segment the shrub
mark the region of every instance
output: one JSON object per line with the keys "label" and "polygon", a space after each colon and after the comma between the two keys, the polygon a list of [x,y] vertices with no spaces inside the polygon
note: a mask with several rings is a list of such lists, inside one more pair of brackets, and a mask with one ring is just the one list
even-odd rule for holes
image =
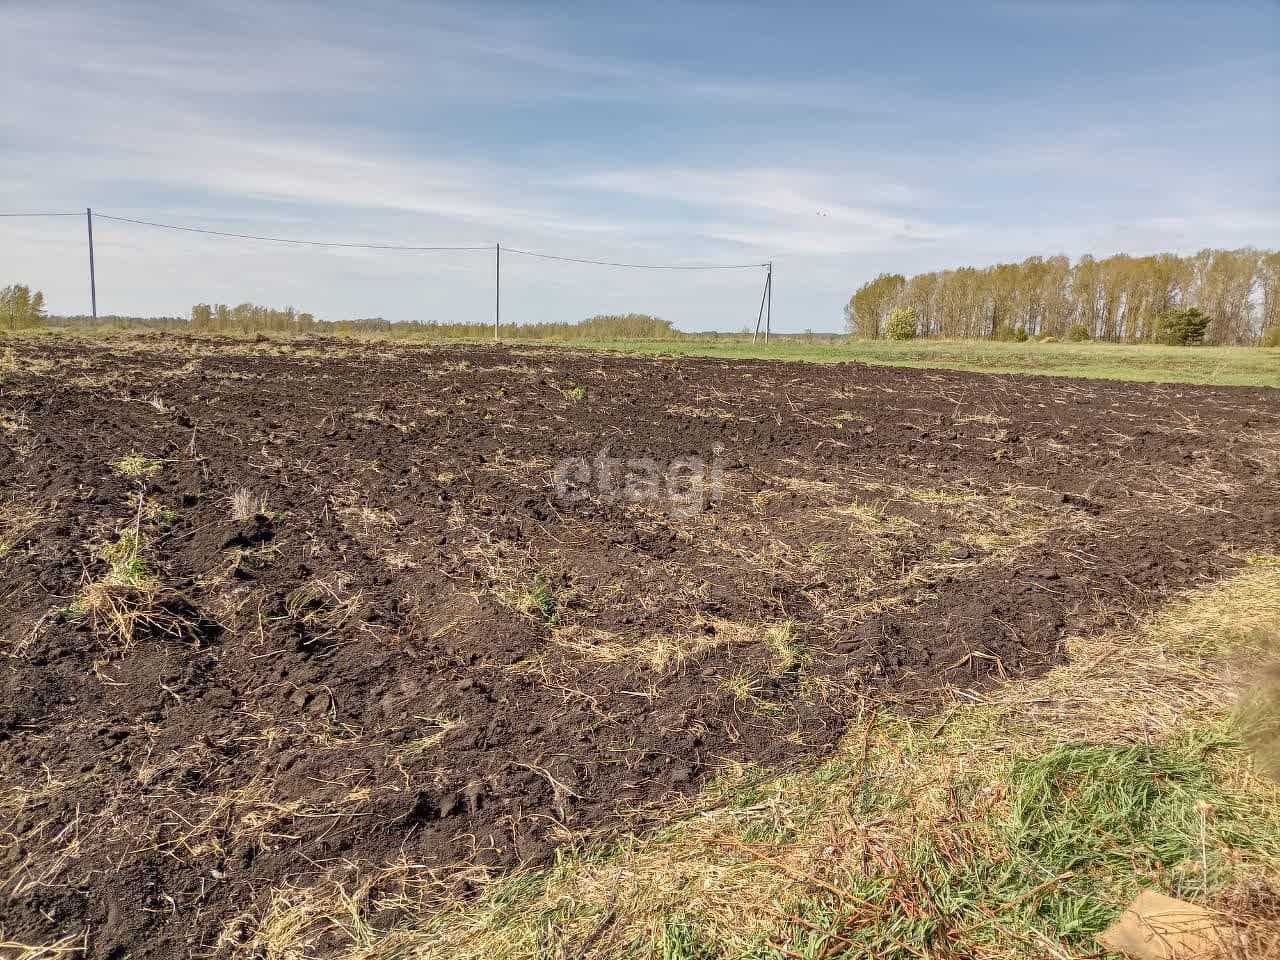
{"label": "shrub", "polygon": [[901,341],[913,339],[917,332],[917,314],[913,307],[895,308],[890,314],[885,326],[885,334],[889,339]]}
{"label": "shrub", "polygon": [[1156,318],[1155,331],[1155,340],[1160,343],[1170,345],[1194,345],[1203,343],[1211,318],[1197,307],[1189,307],[1164,312]]}
{"label": "shrub", "polygon": [[1266,330],[1263,335],[1261,343],[1262,347],[1280,348],[1280,323],[1277,323]]}
{"label": "shrub", "polygon": [[571,331],[585,338],[611,339],[616,338],[627,339],[642,338],[665,339],[672,338],[678,335],[672,321],[647,314],[633,312],[624,314],[606,314],[596,315],[572,326]]}
{"label": "shrub", "polygon": [[1085,342],[1091,339],[1089,330],[1087,326],[1083,324],[1075,324],[1070,329],[1068,333],[1068,340],[1072,342]]}
{"label": "shrub", "polygon": [[994,328],[992,335],[993,339],[1003,342],[1025,342],[1030,338],[1027,332],[1024,328],[1007,325],[999,325]]}

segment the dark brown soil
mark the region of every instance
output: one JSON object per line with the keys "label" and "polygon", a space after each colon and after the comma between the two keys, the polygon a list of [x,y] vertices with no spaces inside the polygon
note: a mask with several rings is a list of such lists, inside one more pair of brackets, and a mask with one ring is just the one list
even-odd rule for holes
{"label": "dark brown soil", "polygon": [[[1245,551],[1280,548],[1280,397],[1274,391],[1073,381],[865,367],[629,357],[533,349],[402,347],[372,343],[154,340],[13,342],[0,368],[0,940],[35,943],[85,936],[89,958],[231,956],[275,889],[406,862],[417,875],[465,885],[478,872],[546,861],[559,843],[606,833],[638,808],[697,789],[725,759],[776,765],[830,749],[862,697],[891,698],[904,710],[1045,669],[1060,658],[1063,637],[1120,623],[1169,593],[1224,575]],[[703,460],[724,489],[696,510],[660,497],[600,492],[598,457]],[[130,636],[113,627],[93,589],[110,578],[104,550],[136,531],[148,580],[102,588],[134,621]],[[112,464],[131,453],[160,462],[148,476],[123,476]],[[573,492],[556,490],[557,464],[577,456]]]}

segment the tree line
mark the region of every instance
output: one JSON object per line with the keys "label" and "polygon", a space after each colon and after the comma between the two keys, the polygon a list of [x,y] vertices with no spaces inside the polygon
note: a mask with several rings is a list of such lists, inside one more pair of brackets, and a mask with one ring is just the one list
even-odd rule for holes
{"label": "tree line", "polygon": [[[191,308],[189,317],[90,316],[86,315],[47,316],[44,311],[44,295],[19,284],[0,290],[0,330],[38,326],[69,327],[96,325],[179,332],[235,334],[262,333],[482,339],[493,336],[491,323],[443,323],[393,322],[381,317],[321,321],[311,313],[292,307],[274,308],[246,302],[236,305],[199,303]],[[670,320],[636,312],[623,314],[601,314],[576,322],[552,322],[501,326],[504,339],[673,339],[685,336]]]}
{"label": "tree line", "polygon": [[[274,309],[246,303],[236,306],[197,304],[192,308],[190,326],[193,331],[224,332],[281,332],[353,335],[425,336],[448,338],[486,338],[492,336],[493,326],[487,323],[395,323],[379,317],[331,321],[317,320],[312,314],[290,307]],[[643,313],[597,315],[578,322],[503,325],[503,337],[531,339],[668,339],[679,335],[671,322]]]}
{"label": "tree line", "polygon": [[1030,257],[1020,263],[1002,263],[983,268],[969,267],[913,275],[883,274],[859,287],[843,309],[850,334],[870,338],[885,336],[890,315],[915,316],[915,335],[954,338],[984,337],[1006,339],[1041,337],[1139,342],[1159,341],[1171,315],[1196,309],[1209,318],[1203,342],[1215,344],[1280,344],[1280,251],[1206,249],[1187,257],[1169,253],[1138,257],[1122,254],[1102,259],[1084,255],[1073,266],[1066,256]]}
{"label": "tree line", "polygon": [[0,330],[16,330],[39,326],[43,323],[45,318],[44,295],[41,291],[32,292],[28,286],[15,284],[0,289]]}
{"label": "tree line", "polygon": [[313,331],[317,322],[311,313],[300,311],[291,306],[283,308],[271,308],[246,302],[235,306],[223,304],[197,304],[192,307],[190,315],[190,326],[193,331],[208,332],[287,332],[304,333]]}

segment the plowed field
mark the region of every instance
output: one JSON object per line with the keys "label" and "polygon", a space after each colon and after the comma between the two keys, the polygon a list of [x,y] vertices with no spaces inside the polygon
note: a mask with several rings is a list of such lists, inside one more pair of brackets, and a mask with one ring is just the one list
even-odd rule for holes
{"label": "plowed field", "polygon": [[455,893],[489,873],[549,859],[560,844],[634,825],[663,798],[698,790],[728,760],[779,766],[823,754],[869,701],[915,712],[1054,665],[1066,636],[1111,628],[1176,591],[1224,576],[1250,551],[1280,550],[1280,394],[1262,389],[1143,385],[839,365],[632,357],[540,349],[387,346],[371,342],[148,339],[92,342],[16,340],[0,360],[0,939],[40,944],[74,936],[90,958],[228,956],[279,887],[394,865]]}

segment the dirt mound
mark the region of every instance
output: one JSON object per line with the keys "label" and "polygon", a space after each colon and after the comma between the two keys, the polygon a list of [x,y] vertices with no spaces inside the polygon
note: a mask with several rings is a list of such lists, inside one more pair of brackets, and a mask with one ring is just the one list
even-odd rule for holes
{"label": "dirt mound", "polygon": [[560,844],[602,832],[664,797],[696,790],[726,761],[773,764],[829,749],[863,697],[924,709],[940,695],[1042,671],[1059,658],[1063,637],[1121,621],[1166,594],[1222,575],[1244,550],[1280,548],[1280,400],[1273,391],[1092,383],[864,367],[628,357],[536,350],[154,339],[127,343],[18,342],[0,402],[0,922],[5,939],[32,943],[87,936],[88,957],[230,955],[278,887],[402,862],[445,887],[466,887],[487,871],[546,861]]}

